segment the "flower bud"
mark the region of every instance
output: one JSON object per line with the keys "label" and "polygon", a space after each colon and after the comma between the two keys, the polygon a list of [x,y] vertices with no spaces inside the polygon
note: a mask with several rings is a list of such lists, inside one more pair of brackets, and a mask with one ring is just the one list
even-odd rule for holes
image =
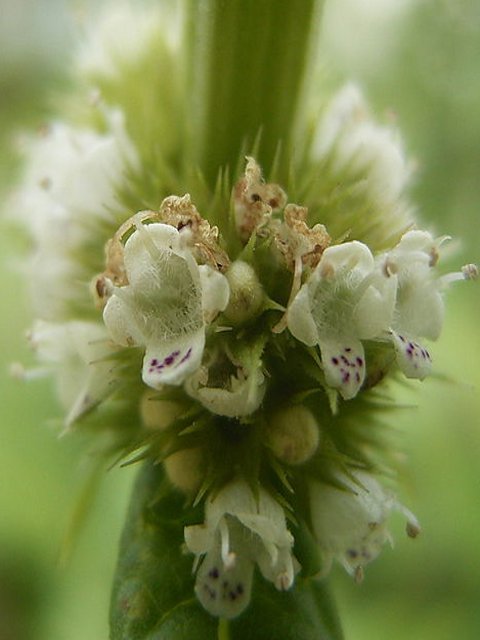
{"label": "flower bud", "polygon": [[175,452],[166,458],[164,462],[164,468],[169,479],[174,486],[184,493],[191,494],[199,489],[204,476],[204,461],[202,449],[196,446],[196,448],[184,449]]}
{"label": "flower bud", "polygon": [[267,441],[275,456],[283,462],[292,465],[298,465],[302,464],[312,457],[319,445],[319,430],[317,421],[309,409],[301,405],[297,405],[282,409],[271,415],[267,432]]}
{"label": "flower bud", "polygon": [[157,393],[150,391],[146,391],[141,400],[140,410],[143,423],[147,429],[156,430],[164,430],[184,411],[184,407],[180,403],[159,399]]}
{"label": "flower bud", "polygon": [[264,301],[264,292],[253,267],[247,263],[242,261],[235,261],[225,274],[230,286],[230,294],[229,303],[224,313],[225,317],[231,322],[236,325],[241,324],[250,320],[258,314]]}

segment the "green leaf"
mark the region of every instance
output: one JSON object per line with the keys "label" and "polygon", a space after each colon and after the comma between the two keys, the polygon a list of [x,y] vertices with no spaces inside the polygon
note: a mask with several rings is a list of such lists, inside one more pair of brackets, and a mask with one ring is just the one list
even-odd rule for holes
{"label": "green leaf", "polygon": [[182,553],[184,515],[184,498],[169,487],[161,466],[154,466],[149,463],[143,467],[135,485],[120,546],[119,556],[112,594],[110,618],[112,640],[175,640],[180,639],[203,640],[216,639],[218,622],[203,610],[194,595],[193,557]]}
{"label": "green leaf", "polygon": [[203,508],[186,507],[184,499],[179,493],[171,489],[161,467],[147,463],[142,469],[135,485],[120,548],[119,557],[112,594],[110,620],[111,624],[111,640],[215,640],[219,638],[233,640],[341,640],[342,636],[332,602],[323,583],[298,576],[294,588],[287,592],[279,592],[257,573],[250,606],[240,617],[228,623],[210,616],[199,604],[194,594],[193,556],[183,553],[183,529],[186,524],[203,521]]}
{"label": "green leaf", "polygon": [[257,579],[250,606],[246,613],[230,623],[230,640],[264,640],[268,639],[283,640],[341,640],[343,637],[333,603],[323,583],[312,579],[297,578],[295,585],[292,589],[286,592],[279,592],[269,583],[262,579]]}

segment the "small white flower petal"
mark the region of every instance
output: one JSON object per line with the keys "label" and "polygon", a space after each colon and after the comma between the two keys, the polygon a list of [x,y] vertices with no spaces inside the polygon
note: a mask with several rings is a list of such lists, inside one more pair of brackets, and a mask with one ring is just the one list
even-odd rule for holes
{"label": "small white flower petal", "polygon": [[333,342],[321,341],[320,346],[325,376],[327,384],[332,387],[337,389],[344,399],[350,399],[355,397],[364,381],[365,377],[365,356],[363,347],[360,341],[347,338],[342,342]]}
{"label": "small white flower petal", "polygon": [[152,388],[159,389],[165,384],[176,385],[182,384],[186,377],[195,371],[200,365],[205,342],[205,334],[203,326],[196,332],[173,342],[167,342],[148,344],[144,359],[142,375],[143,381]]}
{"label": "small white flower petal", "polygon": [[218,313],[225,310],[229,302],[230,290],[229,284],[227,278],[222,274],[208,265],[201,265],[199,268],[202,293],[202,305],[204,314],[204,318],[207,323],[212,321]]}
{"label": "small white flower petal", "polygon": [[370,250],[365,244],[358,241],[352,241],[341,244],[328,247],[324,252],[321,260],[317,268],[319,274],[329,274],[333,269],[333,273],[341,272],[345,274],[346,270],[349,274],[349,280],[353,280],[357,282],[361,280],[372,272],[374,267],[374,259]]}
{"label": "small white flower petal", "polygon": [[149,282],[153,289],[156,279],[168,281],[169,272],[174,271],[169,263],[170,259],[175,255],[180,255],[185,260],[180,248],[180,235],[176,228],[170,225],[159,223],[143,224],[139,214],[135,232],[125,242],[124,257],[125,268],[128,274],[129,284],[134,287],[147,286]]}
{"label": "small white flower petal", "polygon": [[257,369],[249,373],[245,377],[239,378],[232,377],[230,389],[217,387],[210,387],[204,383],[205,372],[200,370],[186,382],[185,389],[189,395],[197,400],[212,413],[232,418],[250,415],[259,408],[263,400],[266,390],[265,378],[261,370]]}
{"label": "small white flower petal", "polygon": [[253,561],[247,556],[238,555],[232,565],[226,568],[222,560],[219,544],[206,555],[197,573],[195,588],[195,592],[202,606],[212,615],[229,619],[236,617],[243,612],[250,602],[254,565]]}
{"label": "small white flower petal", "polygon": [[281,591],[288,590],[293,585],[297,567],[294,567],[293,556],[288,548],[281,548],[274,561],[271,556],[264,547],[257,552],[256,561],[264,578],[272,582],[277,589]]}
{"label": "small white flower petal", "polygon": [[423,276],[419,274],[402,283],[399,289],[397,300],[396,312],[392,326],[396,330],[407,335],[435,340],[440,336],[444,319],[444,303],[436,282],[428,272]]}
{"label": "small white flower petal", "polygon": [[386,277],[378,271],[373,274],[372,278],[368,279],[370,283],[356,305],[353,311],[353,321],[357,328],[357,334],[359,338],[364,340],[373,339],[382,335],[385,331],[391,325],[394,312],[397,288],[397,280],[396,276]]}
{"label": "small white flower petal", "polygon": [[124,287],[108,300],[103,312],[103,319],[111,338],[116,344],[125,346],[143,345],[145,337],[139,326],[136,316],[133,297],[128,289]]}
{"label": "small white flower petal", "polygon": [[423,379],[431,372],[432,362],[428,350],[418,343],[403,335],[398,334],[392,331],[392,339],[397,358],[398,365],[407,378],[414,378]]}
{"label": "small white flower petal", "polygon": [[313,346],[319,342],[319,336],[317,326],[313,317],[310,300],[310,292],[308,284],[304,284],[293,300],[287,311],[287,324],[288,328],[294,337],[308,346]]}
{"label": "small white flower petal", "polygon": [[356,481],[344,474],[338,475],[338,479],[346,488],[343,490],[329,484],[313,482],[310,491],[310,504],[314,534],[326,559],[326,571],[330,568],[332,559],[336,558],[346,571],[358,581],[362,579],[364,567],[378,556],[386,542],[391,542],[392,538],[387,527],[387,521],[392,511],[397,510],[407,517],[407,532],[419,533],[419,526],[415,517],[397,501],[393,494],[385,490],[373,476],[364,471],[353,471]]}

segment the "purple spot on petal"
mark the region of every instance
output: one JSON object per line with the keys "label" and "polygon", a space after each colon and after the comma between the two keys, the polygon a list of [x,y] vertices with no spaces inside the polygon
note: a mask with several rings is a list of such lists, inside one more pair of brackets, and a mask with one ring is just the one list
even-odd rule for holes
{"label": "purple spot on petal", "polygon": [[339,363],[339,362],[338,358],[334,357],[333,358],[332,356],[331,361],[336,367]]}
{"label": "purple spot on petal", "polygon": [[187,351],[186,353],[180,361],[179,364],[181,364],[187,360],[190,356],[192,352],[192,348],[190,347]]}
{"label": "purple spot on petal", "polygon": [[361,357],[357,357],[356,360],[358,366],[362,367],[364,364],[363,359]]}
{"label": "purple spot on petal", "polygon": [[151,366],[153,367],[157,365],[158,364],[158,360],[155,358],[151,360]]}
{"label": "purple spot on petal", "polygon": [[355,375],[356,382],[359,383],[360,383],[360,374],[357,372]]}
{"label": "purple spot on petal", "polygon": [[345,347],[345,352],[350,353],[352,350],[350,347]]}

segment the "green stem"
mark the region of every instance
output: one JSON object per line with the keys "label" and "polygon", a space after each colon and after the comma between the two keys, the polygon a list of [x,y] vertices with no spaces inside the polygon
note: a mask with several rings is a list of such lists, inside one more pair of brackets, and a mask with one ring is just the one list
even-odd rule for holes
{"label": "green stem", "polygon": [[221,167],[235,169],[240,155],[251,149],[257,136],[261,136],[257,157],[268,175],[280,144],[286,152],[290,146],[298,115],[305,75],[323,0],[189,0],[187,36],[190,47],[188,54],[190,110],[189,116],[191,153],[210,183],[214,182]]}
{"label": "green stem", "polygon": [[218,624],[218,640],[230,640],[229,625],[229,620],[225,618],[220,618]]}

